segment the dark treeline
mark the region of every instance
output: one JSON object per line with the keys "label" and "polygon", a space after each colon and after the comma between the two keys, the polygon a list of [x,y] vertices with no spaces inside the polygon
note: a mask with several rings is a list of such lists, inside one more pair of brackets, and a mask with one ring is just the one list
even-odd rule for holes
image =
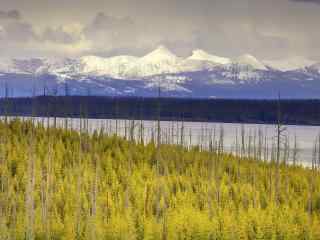
{"label": "dark treeline", "polygon": [[[20,116],[45,116],[68,117],[108,118],[134,119],[155,120],[159,118],[159,105],[160,107],[160,120],[191,121],[225,122],[236,123],[277,123],[277,118],[278,100],[242,100],[220,99],[206,99],[156,98],[122,97],[66,96],[62,97],[44,96],[32,98],[2,98],[0,101],[0,111],[2,115]],[[320,100],[281,100],[280,104],[281,108],[282,120],[283,124],[320,125]]]}

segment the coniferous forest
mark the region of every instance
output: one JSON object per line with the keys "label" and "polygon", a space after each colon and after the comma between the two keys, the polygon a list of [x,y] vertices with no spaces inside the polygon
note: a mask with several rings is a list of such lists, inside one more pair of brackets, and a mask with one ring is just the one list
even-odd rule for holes
{"label": "coniferous forest", "polygon": [[[46,117],[50,116],[79,118],[85,116],[89,118],[110,119],[134,119],[157,120],[159,116],[161,120],[172,121],[228,122],[229,123],[258,123],[273,124],[277,123],[277,105],[279,100],[281,102],[282,124],[298,125],[320,125],[320,100],[304,100],[284,99],[276,100],[234,99],[194,99],[172,98],[119,97],[87,96],[68,96],[66,92],[66,96],[43,96],[24,98],[0,98],[0,114],[4,115],[19,116],[33,116]],[[160,112],[157,110],[160,105]]]}
{"label": "coniferous forest", "polygon": [[188,147],[175,144],[160,144],[158,135],[149,143],[144,143],[143,139],[128,139],[109,134],[105,131],[90,133],[86,131],[85,122],[79,131],[40,124],[35,124],[31,121],[9,120],[5,119],[0,122],[0,239],[169,239],[299,239],[320,239],[320,185],[319,162],[315,161],[310,168],[294,165],[287,166],[285,162],[275,161],[276,157],[269,162],[239,154],[238,157],[224,152],[222,138],[210,144],[210,148]]}

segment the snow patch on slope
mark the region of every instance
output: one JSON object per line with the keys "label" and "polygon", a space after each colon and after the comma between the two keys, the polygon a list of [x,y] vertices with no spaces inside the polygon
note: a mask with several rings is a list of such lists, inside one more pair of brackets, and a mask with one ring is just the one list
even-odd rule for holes
{"label": "snow patch on slope", "polygon": [[298,69],[301,69],[312,65],[315,64],[315,61],[310,60],[303,57],[295,57],[293,58],[285,59],[269,61],[264,61],[264,63],[274,69],[282,71],[290,71]]}
{"label": "snow patch on slope", "polygon": [[82,57],[80,60],[83,65],[82,73],[87,74],[93,74],[99,76],[107,76],[115,78],[122,78],[126,76],[126,72],[132,67],[133,67],[138,58],[131,56],[119,56],[108,58],[104,58],[93,56],[85,56],[87,57]]}
{"label": "snow patch on slope", "polygon": [[172,92],[172,91],[176,91],[188,93],[191,93],[192,91],[180,85],[178,85],[188,80],[189,79],[185,77],[173,76],[168,75],[168,76],[161,77],[159,76],[152,77],[149,82],[148,81],[145,87],[146,88],[151,88],[156,89],[160,87],[161,87],[161,91]]}
{"label": "snow patch on slope", "polygon": [[187,58],[190,60],[202,61],[206,61],[211,62],[217,64],[227,64],[231,63],[231,60],[227,58],[220,57],[218,56],[212,55],[200,49],[196,49],[198,50],[194,50],[191,56]]}
{"label": "snow patch on slope", "polygon": [[139,59],[134,63],[132,67],[131,66],[125,74],[129,77],[136,78],[163,74],[176,73],[180,71],[179,66],[181,59],[175,55],[169,50],[163,46],[159,46],[157,49]]}
{"label": "snow patch on slope", "polygon": [[241,66],[249,66],[253,68],[253,69],[260,70],[267,70],[267,67],[261,62],[256,58],[253,56],[249,54],[245,54],[237,58],[234,62],[235,64],[239,64]]}
{"label": "snow patch on slope", "polygon": [[10,59],[8,59],[0,58],[0,72],[7,73],[11,70],[9,69],[12,69],[13,65],[12,67],[12,63]]}
{"label": "snow patch on slope", "polygon": [[314,64],[310,67],[311,69],[319,74],[320,74],[320,63],[315,63],[317,64]]}

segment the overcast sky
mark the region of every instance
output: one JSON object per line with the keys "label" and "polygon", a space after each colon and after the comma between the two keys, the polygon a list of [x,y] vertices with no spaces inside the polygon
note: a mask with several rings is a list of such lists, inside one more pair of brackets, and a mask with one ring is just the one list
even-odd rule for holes
{"label": "overcast sky", "polygon": [[261,59],[269,60],[297,56],[301,56],[320,61],[320,0],[1,0],[0,11],[0,57],[22,57],[31,56],[35,57],[56,56],[71,57],[92,54],[103,56],[122,54],[142,55],[160,45],[164,45],[177,54],[183,56],[189,55],[193,49],[203,49],[213,54],[229,57],[233,57],[246,53],[252,54]]}

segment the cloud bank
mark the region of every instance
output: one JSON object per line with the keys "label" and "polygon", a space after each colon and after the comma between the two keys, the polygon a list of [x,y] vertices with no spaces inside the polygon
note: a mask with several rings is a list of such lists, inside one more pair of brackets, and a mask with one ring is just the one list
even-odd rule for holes
{"label": "cloud bank", "polygon": [[12,19],[19,20],[21,17],[20,12],[17,10],[1,11],[0,9],[0,19]]}
{"label": "cloud bank", "polygon": [[313,3],[320,4],[320,0],[289,0],[294,2],[309,3]]}
{"label": "cloud bank", "polygon": [[179,55],[189,55],[194,48],[201,48],[213,54],[229,57],[234,57],[246,53],[250,53],[261,59],[274,59],[295,56],[300,56],[320,60],[320,32],[316,30],[320,21],[319,12],[319,7],[308,3],[320,3],[316,0],[196,0],[127,0],[109,1],[95,0],[90,1],[82,0],[57,1],[29,0],[27,4],[21,4],[21,0],[4,0],[0,12],[0,51],[2,56],[77,56],[93,54],[104,56],[123,54],[143,55],[161,44],[166,46]]}

